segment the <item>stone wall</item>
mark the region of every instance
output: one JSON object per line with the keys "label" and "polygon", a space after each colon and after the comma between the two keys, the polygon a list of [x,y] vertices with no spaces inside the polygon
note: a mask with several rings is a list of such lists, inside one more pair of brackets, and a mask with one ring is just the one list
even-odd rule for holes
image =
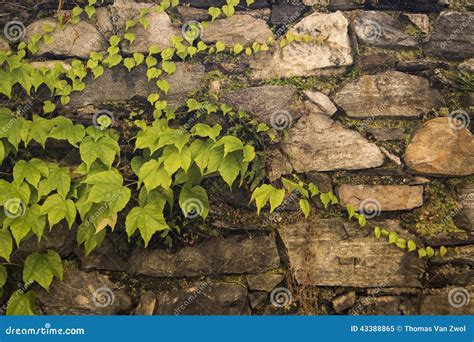
{"label": "stone wall", "polygon": [[[232,17],[214,21],[201,31],[201,39],[207,43],[222,41],[227,45],[265,42],[270,34],[279,40],[286,33],[320,35],[323,44],[294,43],[249,57],[205,58],[178,64],[178,71],[167,79],[172,88],[166,100],[177,107],[190,96],[208,96],[254,114],[257,119],[274,125],[275,113],[287,113],[288,134],[267,147],[266,172],[271,181],[294,171],[323,190],[336,192],[343,206],[326,210],[318,200],[311,203],[316,212],[306,220],[295,210],[297,205],[291,198],[275,213],[257,217],[244,187],[230,192],[217,185],[211,192],[210,218],[176,236],[171,248],[157,240],[144,250],[139,240],[128,242],[123,230],[117,228],[89,257],[75,244],[75,230],[57,229],[38,245],[33,237],[22,246],[22,252],[55,248],[66,260],[64,282],[55,281],[49,292],[39,290],[38,302],[44,314],[473,314],[474,300],[464,300],[474,293],[474,143],[473,132],[474,13],[472,0],[369,1],[319,0],[258,2],[248,10],[244,6]],[[97,79],[87,79],[85,90],[71,97],[70,105],[58,110],[78,122],[89,123],[96,109],[112,110],[118,119],[146,107],[146,96],[151,92],[145,70],[113,68]],[[142,6],[128,0],[107,1],[93,20],[84,20],[71,32],[59,32],[52,44],[43,46],[35,58],[43,66],[55,59],[68,63],[72,58],[85,58],[93,51],[107,50],[107,39]],[[187,0],[170,14],[152,16],[149,29],[136,32],[136,42],[127,53],[145,52],[152,43],[165,48],[171,35],[178,34],[185,22],[208,20],[207,7],[221,5],[219,1]],[[386,226],[421,245],[448,246],[448,255],[424,260],[373,237],[371,228],[376,225]],[[9,11],[2,20],[10,20],[17,14],[24,17],[27,41],[53,14],[55,4],[42,1],[39,7],[25,7],[25,13]],[[347,220],[346,203],[364,212],[370,218],[368,227],[361,229]],[[62,153],[59,146],[46,150],[49,158]],[[0,46],[7,50],[9,42],[2,38]]]}

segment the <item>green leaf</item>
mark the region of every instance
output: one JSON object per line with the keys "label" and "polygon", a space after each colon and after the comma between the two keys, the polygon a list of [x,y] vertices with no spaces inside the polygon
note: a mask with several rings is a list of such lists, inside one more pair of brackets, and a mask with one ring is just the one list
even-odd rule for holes
{"label": "green leaf", "polygon": [[400,248],[401,249],[405,249],[407,247],[407,243],[405,239],[399,238],[396,242],[396,246]]}
{"label": "green leaf", "polygon": [[228,5],[224,5],[223,7],[222,5],[222,12],[228,17],[232,16],[235,12],[235,8],[232,6]]}
{"label": "green leaf", "polygon": [[43,111],[45,114],[53,112],[55,110],[56,106],[55,104],[48,100],[44,102],[43,107]]}
{"label": "green leaf", "polygon": [[398,234],[394,232],[390,232],[389,234],[388,241],[390,243],[396,243],[398,239]]}
{"label": "green leaf", "polygon": [[261,208],[263,208],[268,201],[270,201],[270,212],[272,212],[284,201],[285,191],[282,189],[278,189],[269,184],[265,184],[261,186],[256,188],[252,194],[251,198],[251,202],[255,200],[257,208],[257,214],[259,215]]}
{"label": "green leaf", "polygon": [[130,43],[131,45],[135,39],[135,34],[131,32],[128,32],[124,34],[124,39],[128,40]]}
{"label": "green leaf", "polygon": [[118,212],[125,208],[131,196],[131,191],[127,187],[123,186],[123,179],[121,175],[118,171],[102,171],[89,176],[82,182],[93,186],[92,187],[87,198],[87,203],[97,203],[106,202],[109,209],[110,207],[111,212]]}
{"label": "green leaf", "polygon": [[62,281],[63,275],[63,266],[59,254],[52,250],[49,250],[45,253],[39,253],[35,252],[31,254],[26,258],[23,271],[23,282],[28,283],[35,281],[47,291],[54,277],[55,277]]}
{"label": "green leaf", "polygon": [[349,218],[350,220],[353,216],[354,218],[355,213],[356,213],[354,208],[349,204],[347,206],[348,216],[349,214]]}
{"label": "green leaf", "polygon": [[211,138],[215,142],[218,135],[219,135],[222,129],[221,125],[217,124],[212,127],[206,124],[198,123],[193,128],[193,134],[194,136],[207,137]]}
{"label": "green leaf", "polygon": [[127,57],[129,58],[125,58],[123,62],[125,67],[127,68],[129,72],[134,68],[136,64],[135,65],[135,60],[133,58]]}
{"label": "green leaf", "polygon": [[378,240],[381,236],[381,228],[377,226],[374,229],[374,235]]}
{"label": "green leaf", "polygon": [[411,240],[409,240],[407,244],[408,248],[408,252],[411,252],[416,250],[417,248],[417,246],[415,242]]}
{"label": "green leaf", "polygon": [[13,249],[13,240],[9,230],[4,228],[0,230],[0,257],[4,258],[5,260],[10,261],[10,256]]}
{"label": "green leaf", "polygon": [[8,301],[8,304],[6,312],[7,315],[23,316],[26,315],[35,315],[34,311],[36,299],[36,295],[34,291],[29,291],[23,294],[23,290],[20,289],[14,292]]}
{"label": "green leaf", "polygon": [[208,10],[208,12],[211,16],[212,19],[210,20],[214,21],[221,13],[221,9],[216,7],[210,7]]}
{"label": "green leaf", "polygon": [[6,282],[7,278],[7,270],[5,266],[1,265],[0,266],[0,288],[4,286]]}
{"label": "green leaf", "polygon": [[151,160],[141,166],[139,173],[139,180],[143,182],[147,190],[150,191],[160,186],[167,189],[171,186],[172,180],[170,175],[168,174],[163,165],[162,165],[156,160]]}
{"label": "green leaf", "polygon": [[419,248],[418,251],[418,255],[420,259],[427,256],[427,252],[426,252],[425,248]]}
{"label": "green leaf", "polygon": [[96,229],[93,224],[88,224],[82,224],[78,227],[77,238],[78,244],[84,244],[85,254],[86,256],[90,254],[96,247],[100,246],[104,239],[106,235],[106,230],[102,230],[96,233]]}
{"label": "green leaf", "polygon": [[144,241],[146,248],[152,236],[157,232],[169,229],[169,228],[163,215],[163,210],[165,202],[164,199],[162,202],[150,203],[142,207],[135,207],[128,213],[125,224],[126,226],[126,232],[130,238],[135,232],[138,229]]}
{"label": "green leaf", "polygon": [[110,37],[109,40],[111,46],[117,46],[119,44],[120,40],[121,40],[119,36],[115,35],[114,35]]}
{"label": "green leaf", "polygon": [[49,134],[49,137],[59,140],[66,140],[73,146],[77,147],[77,144],[82,141],[85,135],[85,131],[84,126],[80,125],[75,125],[70,119],[60,116],[53,119],[55,126]]}
{"label": "green leaf", "polygon": [[331,200],[330,199],[329,195],[326,193],[321,193],[320,195],[320,199],[324,206],[324,208],[327,208]]}
{"label": "green leaf", "polygon": [[171,74],[175,72],[176,71],[176,67],[175,63],[168,61],[163,61],[162,64],[162,68],[166,73]]}
{"label": "green leaf", "polygon": [[108,136],[105,135],[96,140],[89,136],[85,137],[80,145],[80,152],[81,158],[84,162],[88,168],[98,159],[102,161],[106,165],[110,167],[115,159],[116,156],[119,156],[120,152],[120,146],[115,140]]}
{"label": "green leaf", "polygon": [[193,218],[199,215],[205,219],[207,217],[209,210],[209,203],[207,194],[204,188],[198,185],[193,187],[188,186],[184,186],[181,191],[179,197],[179,204],[182,210],[184,216],[189,218]]}
{"label": "green leaf", "polygon": [[49,175],[44,179],[40,181],[38,189],[38,196],[41,197],[48,195],[55,190],[65,199],[70,189],[71,181],[70,172],[67,167],[59,167],[58,165],[50,163],[52,164],[48,164],[49,171]]}
{"label": "green leaf", "polygon": [[364,215],[359,215],[358,220],[358,224],[359,222],[360,227],[365,227],[367,223],[366,218]]}
{"label": "green leaf", "polygon": [[232,152],[240,150],[243,150],[244,147],[242,141],[238,138],[234,136],[227,135],[218,140],[214,147],[216,148],[220,146],[224,145],[224,156]]}
{"label": "green leaf", "polygon": [[235,55],[236,55],[240,54],[243,50],[244,49],[242,45],[240,44],[235,44],[233,48],[233,51]]}
{"label": "green leaf", "polygon": [[305,218],[307,218],[310,212],[310,206],[308,200],[304,199],[300,199],[299,201],[299,205],[301,209],[305,216]]}
{"label": "green leaf", "polygon": [[93,6],[86,6],[84,9],[85,13],[86,12],[88,16],[88,18],[90,18],[95,14],[96,10]]}
{"label": "green leaf", "polygon": [[446,247],[445,246],[441,246],[439,252],[440,252],[440,256],[443,257],[447,254],[448,251]]}
{"label": "green leaf", "polygon": [[26,178],[26,181],[36,188],[38,188],[38,184],[41,178],[49,176],[49,170],[47,165],[44,161],[34,158],[27,162],[23,160],[18,161],[14,167],[13,172],[13,176],[16,183],[21,184]]}
{"label": "green leaf", "polygon": [[429,258],[433,257],[435,253],[434,249],[432,247],[428,246],[427,248],[426,246],[426,253]]}
{"label": "green leaf", "polygon": [[158,80],[156,83],[157,87],[167,95],[170,88],[169,83],[165,80]]}
{"label": "green leaf", "polygon": [[47,198],[41,207],[40,215],[48,215],[48,221],[51,228],[65,218],[68,223],[69,227],[71,227],[75,220],[76,216],[76,207],[73,201],[69,199],[64,199],[58,194],[53,194]]}
{"label": "green leaf", "polygon": [[37,236],[39,240],[43,234],[45,228],[46,222],[45,216],[42,216],[39,205],[35,204],[25,210],[24,214],[18,217],[14,218],[6,217],[4,223],[5,228],[9,226],[18,247],[19,247],[22,240],[27,236],[30,231],[33,231]]}
{"label": "green leaf", "polygon": [[144,55],[141,53],[133,53],[133,57],[136,63],[136,65],[140,65],[144,60]]}
{"label": "green leaf", "polygon": [[233,183],[239,174],[243,163],[242,158],[242,154],[239,150],[228,154],[222,159],[221,163],[218,168],[219,173],[224,180],[229,186],[231,188]]}
{"label": "green leaf", "polygon": [[216,52],[220,52],[224,51],[226,47],[224,43],[219,41],[217,41],[215,45],[216,49]]}

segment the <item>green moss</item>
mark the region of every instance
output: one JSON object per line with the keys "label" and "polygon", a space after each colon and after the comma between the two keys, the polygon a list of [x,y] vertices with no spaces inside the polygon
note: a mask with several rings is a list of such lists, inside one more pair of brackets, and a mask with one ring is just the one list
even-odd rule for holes
{"label": "green moss", "polygon": [[425,196],[424,205],[418,210],[419,216],[414,227],[419,234],[425,236],[429,235],[448,234],[452,232],[463,231],[456,227],[452,219],[452,218],[459,208],[459,205],[455,194],[444,184],[438,181],[434,181],[427,186],[426,185],[424,194]]}
{"label": "green moss", "polygon": [[308,77],[297,77],[281,78],[268,80],[263,82],[264,84],[277,85],[291,85],[296,87],[299,91],[312,90],[316,90],[321,91],[325,90],[328,91],[332,91],[336,89],[339,82],[338,78],[324,78],[316,76],[310,76]]}

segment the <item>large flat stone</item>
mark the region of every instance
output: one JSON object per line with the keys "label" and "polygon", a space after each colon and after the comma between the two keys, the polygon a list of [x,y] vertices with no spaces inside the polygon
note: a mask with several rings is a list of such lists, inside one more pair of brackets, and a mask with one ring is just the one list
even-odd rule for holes
{"label": "large flat stone", "polygon": [[348,34],[348,21],[339,11],[331,14],[314,13],[308,16],[303,19],[290,30],[291,33],[299,35],[310,34],[315,41],[318,37],[324,37],[324,42],[320,44],[312,43],[293,42],[281,49],[278,43],[276,50],[271,52],[257,54],[255,60],[251,63],[252,73],[252,77],[256,79],[268,79],[281,77],[306,76],[325,74],[343,71],[349,66],[353,64],[350,42]]}
{"label": "large flat stone", "polygon": [[291,121],[298,119],[302,114],[297,91],[294,87],[288,86],[264,85],[266,86],[254,87],[232,91],[224,94],[220,100],[236,108],[250,113],[270,124],[272,120],[272,116],[274,117],[281,112],[285,112],[291,115]]}
{"label": "large flat stone", "polygon": [[208,24],[202,31],[201,39],[206,43],[213,43],[220,41],[230,48],[236,44],[240,44],[244,46],[250,46],[253,42],[257,42],[261,44],[265,43],[269,37],[272,37],[272,32],[264,20],[256,18],[247,14],[237,14],[228,18],[222,19],[218,19]]}
{"label": "large flat stone", "polygon": [[415,38],[404,33],[404,27],[397,19],[383,12],[375,11],[362,11],[358,17],[354,22],[355,31],[359,42],[365,45],[387,48],[417,48],[418,44]]}
{"label": "large flat stone", "polygon": [[108,45],[107,38],[103,37],[98,29],[90,21],[81,21],[76,25],[66,25],[63,30],[57,28],[57,20],[50,18],[46,18],[35,21],[26,28],[25,35],[25,41],[29,42],[34,34],[43,35],[43,25],[53,26],[54,30],[51,34],[54,40],[51,44],[46,44],[41,41],[38,45],[39,49],[37,53],[39,55],[49,54],[59,56],[66,56],[84,58],[88,58],[91,52],[97,51],[98,52],[107,50]]}
{"label": "large flat stone", "polygon": [[170,253],[164,250],[135,250],[128,262],[130,273],[139,274],[158,277],[189,277],[206,275],[252,273],[261,273],[280,266],[280,261],[274,238],[265,236],[258,236],[251,238],[241,235],[224,238],[211,238],[195,246],[183,248],[174,253]]}
{"label": "large flat stone", "polygon": [[474,173],[474,138],[471,132],[467,128],[459,129],[452,129],[449,121],[447,117],[433,119],[424,123],[414,134],[406,149],[404,159],[407,166],[416,173],[427,174],[438,176],[443,176],[447,175],[456,176],[466,176]]}
{"label": "large flat stone", "polygon": [[421,206],[423,203],[423,186],[393,185],[348,185],[344,184],[338,190],[340,202],[343,206],[350,205],[357,210],[364,208],[364,203],[371,203],[376,205],[378,211],[385,211],[408,210]]}
{"label": "large flat stone", "polygon": [[157,295],[157,307],[154,314],[161,315],[250,315],[250,309],[247,297],[247,288],[235,283],[213,282],[205,281],[196,283],[183,289],[174,289],[166,291],[160,291]]}
{"label": "large flat stone", "polygon": [[421,287],[420,280],[423,274],[423,263],[413,253],[409,254],[388,243],[382,239],[375,239],[372,234],[367,234],[361,229],[348,230],[344,225],[343,221],[338,219],[330,219],[290,224],[278,230],[288,252],[289,262],[298,283],[317,286],[385,287]]}
{"label": "large flat stone", "polygon": [[474,232],[474,184],[466,185],[457,190],[459,198],[462,207],[454,218],[454,223],[460,228],[468,230],[466,231]]}
{"label": "large flat stone", "polygon": [[43,311],[48,315],[112,315],[128,313],[131,308],[131,298],[121,289],[119,285],[111,281],[108,276],[95,272],[85,272],[80,270],[73,264],[65,264],[63,281],[53,281],[53,282],[48,292],[42,289],[37,292],[38,300]]}
{"label": "large flat stone", "polygon": [[353,117],[384,117],[388,116],[399,117],[416,117],[438,108],[442,105],[442,100],[441,96],[437,90],[431,88],[427,79],[420,77],[396,71],[389,71],[373,75],[365,75],[345,85],[336,94],[334,98],[337,105],[343,108],[348,116]]}
{"label": "large flat stone", "polygon": [[172,46],[170,39],[174,36],[180,36],[181,32],[179,28],[173,25],[170,18],[166,12],[158,13],[154,11],[155,4],[143,3],[137,3],[131,0],[115,0],[112,6],[109,7],[111,18],[113,18],[113,22],[116,29],[121,35],[125,30],[125,24],[127,20],[138,20],[140,16],[140,10],[150,8],[150,13],[145,16],[149,23],[146,29],[139,23],[127,31],[135,34],[135,40],[131,45],[127,42],[122,42],[122,47],[125,52],[132,53],[136,52],[147,53],[150,46],[154,45],[160,49],[164,49]]}
{"label": "large flat stone", "polygon": [[282,147],[294,169],[298,172],[344,170],[353,170],[371,168],[381,166],[384,161],[384,156],[378,147],[374,144],[369,142],[357,132],[346,128],[339,123],[334,121],[326,115],[317,114],[310,112],[299,119],[297,123],[289,130],[288,137],[282,142]]}
{"label": "large flat stone", "polygon": [[434,24],[434,31],[429,42],[425,45],[425,50],[428,55],[446,57],[444,58],[461,60],[474,57],[474,44],[472,43],[474,40],[474,12],[442,12]]}
{"label": "large flat stone", "polygon": [[[147,69],[145,65],[140,65],[130,72],[124,67],[117,67],[113,69],[105,69],[104,74],[95,80],[90,74],[85,80],[86,86],[82,92],[75,92],[71,94],[69,106],[75,107],[89,105],[87,104],[99,105],[106,102],[121,101],[129,100],[136,96],[141,97],[146,99],[149,94],[156,92],[157,88],[154,80],[148,82],[146,74]],[[172,74],[160,78],[169,82],[170,88],[169,93],[165,96],[161,97],[167,101],[170,106],[175,106],[183,102],[202,85],[201,81],[204,76],[204,66],[198,64],[176,63],[176,72]]]}

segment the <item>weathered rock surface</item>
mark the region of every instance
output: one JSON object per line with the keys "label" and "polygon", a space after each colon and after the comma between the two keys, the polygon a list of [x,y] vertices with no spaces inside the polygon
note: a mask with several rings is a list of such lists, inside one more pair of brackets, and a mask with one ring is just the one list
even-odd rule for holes
{"label": "weathered rock surface", "polygon": [[157,295],[157,307],[154,314],[161,315],[246,315],[250,314],[250,309],[247,297],[247,289],[240,285],[235,283],[213,282],[201,282],[187,288],[159,292]]}
{"label": "weathered rock surface", "polygon": [[131,307],[131,301],[130,297],[106,276],[95,272],[85,272],[78,269],[72,264],[66,264],[64,268],[64,276],[63,281],[54,281],[51,286],[49,292],[42,289],[36,292],[40,306],[46,315],[110,315],[128,313]]}
{"label": "weathered rock surface", "polygon": [[232,91],[224,94],[221,98],[222,101],[240,110],[243,110],[253,114],[262,120],[270,124],[280,115],[287,115],[289,123],[297,120],[302,115],[302,111],[296,88],[289,86],[283,86],[265,85],[267,86],[253,87]]}
{"label": "weathered rock surface", "polygon": [[458,190],[458,194],[460,202],[462,207],[458,213],[454,218],[455,224],[460,228],[465,229],[472,232],[474,231],[474,185],[466,185]]}
{"label": "weathered rock surface", "polygon": [[270,292],[272,290],[284,279],[284,275],[274,274],[250,274],[246,276],[248,285],[250,290]]}
{"label": "weathered rock surface", "polygon": [[218,238],[209,239],[195,246],[184,248],[175,253],[169,253],[163,250],[136,250],[129,259],[129,268],[131,273],[159,277],[186,277],[221,274],[252,273],[264,272],[280,266],[280,261],[274,238],[263,236],[249,237],[236,235],[226,239]]}
{"label": "weathered rock surface", "polygon": [[451,59],[461,60],[474,57],[474,44],[472,44],[474,37],[474,16],[473,12],[442,12],[434,24],[434,31],[430,40],[425,47],[425,50],[429,55],[445,57]]}
{"label": "weathered rock surface", "polygon": [[[288,252],[290,267],[294,271],[297,283],[319,286],[386,287],[421,287],[420,279],[423,273],[423,264],[418,258],[389,244],[385,241],[374,239],[372,235],[356,229],[348,231],[340,219],[329,219],[327,220],[316,220],[312,222],[305,222],[289,225],[279,230],[280,235]],[[384,255],[384,262],[380,261],[380,255]]]}
{"label": "weathered rock surface", "polygon": [[236,44],[240,44],[244,46],[249,46],[254,42],[265,43],[269,37],[272,37],[272,32],[264,20],[255,18],[253,16],[246,14],[239,14],[223,19],[218,19],[209,23],[207,27],[202,32],[201,39],[206,43],[214,43],[221,40],[225,45],[231,47]]}
{"label": "weathered rock surface", "polygon": [[410,210],[420,206],[423,204],[423,186],[393,185],[349,185],[343,184],[338,190],[340,201],[343,206],[347,206],[349,204],[356,209],[364,209],[364,205],[376,205],[376,211],[382,211]]}
{"label": "weathered rock surface", "polygon": [[64,30],[57,29],[57,20],[48,18],[38,20],[29,25],[26,29],[25,34],[25,41],[29,42],[34,34],[43,35],[43,26],[47,25],[55,28],[51,34],[54,40],[51,44],[46,44],[42,42],[38,43],[39,49],[37,53],[39,55],[49,54],[57,56],[66,56],[84,58],[88,58],[91,52],[98,51],[105,51],[108,46],[108,42],[104,38],[96,27],[91,23],[87,21],[81,21],[76,25],[66,25]]}
{"label": "weathered rock surface", "polygon": [[337,314],[351,307],[355,304],[356,299],[356,295],[355,291],[352,291],[347,293],[340,295],[336,297],[332,300],[333,307]]}
{"label": "weathered rock surface", "polygon": [[469,73],[474,73],[474,58],[472,58],[470,59],[465,61],[458,66],[458,68],[460,71],[471,72]]}
{"label": "weathered rock surface", "polygon": [[156,295],[151,291],[145,291],[145,292],[141,294],[139,303],[134,313],[136,315],[153,315],[155,309],[156,303]]}
{"label": "weathered rock surface", "polygon": [[114,249],[113,244],[110,239],[106,238],[102,243],[100,247],[95,248],[88,256],[85,256],[85,251],[82,245],[76,252],[80,259],[82,269],[94,269],[98,270],[119,271],[127,271],[126,263],[121,256],[120,257]]}
{"label": "weathered rock surface", "polygon": [[147,53],[150,46],[154,45],[160,49],[164,49],[172,46],[170,39],[174,36],[181,36],[181,31],[173,25],[170,18],[167,13],[163,12],[158,14],[152,9],[156,4],[139,3],[129,0],[116,0],[110,8],[111,17],[116,28],[120,33],[124,33],[125,29],[125,24],[127,20],[137,20],[140,16],[140,10],[147,8],[151,9],[149,14],[145,15],[150,25],[146,29],[139,23],[127,31],[135,34],[135,41],[131,44],[123,42],[122,47],[125,52],[132,53],[136,52]]}
{"label": "weathered rock surface", "polygon": [[397,58],[386,53],[378,52],[360,56],[356,61],[357,68],[366,73],[373,74],[384,71],[388,69],[394,68],[398,60]]}
{"label": "weathered rock surface", "polygon": [[8,40],[4,39],[6,38],[0,37],[0,50],[3,51],[9,51],[11,50]]}
{"label": "weathered rock surface", "polygon": [[360,43],[367,45],[388,48],[415,48],[418,46],[416,39],[408,35],[403,32],[404,28],[402,24],[395,18],[383,12],[375,11],[363,11],[360,15],[354,22],[354,26],[357,37]]}
{"label": "weathered rock surface", "polygon": [[449,175],[456,176],[466,176],[474,173],[474,138],[471,132],[467,128],[459,129],[454,129],[449,126],[451,126],[448,118],[437,118],[426,122],[416,131],[406,149],[404,160],[407,166],[415,172],[437,176]]}
{"label": "weathered rock surface", "polygon": [[304,6],[299,5],[287,4],[273,4],[270,18],[270,22],[272,26],[285,25],[290,25],[298,21],[299,18],[303,15],[306,10]]}
{"label": "weathered rock surface", "polygon": [[430,23],[428,15],[424,14],[407,13],[403,15],[422,32],[426,34],[430,34]]}
{"label": "weathered rock surface", "polygon": [[[146,65],[141,65],[129,71],[124,67],[117,67],[113,69],[105,69],[104,74],[95,80],[90,76],[85,79],[86,85],[84,91],[72,93],[69,106],[84,106],[90,104],[96,105],[111,101],[124,101],[129,100],[136,96],[141,97],[146,99],[149,94],[156,92],[156,85],[154,81],[148,82],[146,74]],[[176,72],[170,75],[160,78],[169,82],[170,88],[168,95],[161,97],[167,101],[169,105],[174,106],[184,101],[202,86],[202,80],[204,76],[204,67],[199,64],[176,63]]]}
{"label": "weathered rock surface", "polygon": [[352,170],[369,168],[381,166],[384,162],[384,158],[379,148],[374,144],[369,142],[357,132],[348,129],[344,127],[338,122],[334,121],[326,115],[320,115],[312,113],[308,113],[299,120],[290,130],[288,134],[288,138],[282,143],[282,147],[294,169],[298,172],[341,170],[339,169]]}
{"label": "weathered rock surface", "polygon": [[322,35],[325,39],[324,43],[320,44],[311,44],[294,42],[282,49],[278,48],[272,52],[257,54],[255,60],[250,64],[253,70],[252,77],[256,79],[269,79],[277,77],[306,76],[337,72],[343,70],[348,66],[352,65],[353,61],[348,33],[348,21],[340,11],[328,14],[315,13],[304,18],[289,31],[299,35],[309,34],[315,39]]}
{"label": "weathered rock surface", "polygon": [[474,302],[472,299],[474,292],[474,287],[473,285],[460,288],[453,287],[436,290],[427,290],[423,297],[421,304],[420,313],[422,315],[474,315]]}
{"label": "weathered rock surface", "polygon": [[312,91],[305,91],[304,93],[316,107],[317,109],[317,114],[324,114],[330,116],[331,116],[337,112],[337,108],[329,98],[329,97],[324,94],[320,92]]}
{"label": "weathered rock surface", "polygon": [[353,117],[384,117],[388,116],[401,117],[415,117],[440,107],[442,103],[442,98],[438,91],[431,88],[427,79],[420,77],[411,75],[396,71],[388,71],[374,75],[365,75],[352,82],[347,84],[338,91],[334,98],[335,103],[344,109],[348,116]]}

